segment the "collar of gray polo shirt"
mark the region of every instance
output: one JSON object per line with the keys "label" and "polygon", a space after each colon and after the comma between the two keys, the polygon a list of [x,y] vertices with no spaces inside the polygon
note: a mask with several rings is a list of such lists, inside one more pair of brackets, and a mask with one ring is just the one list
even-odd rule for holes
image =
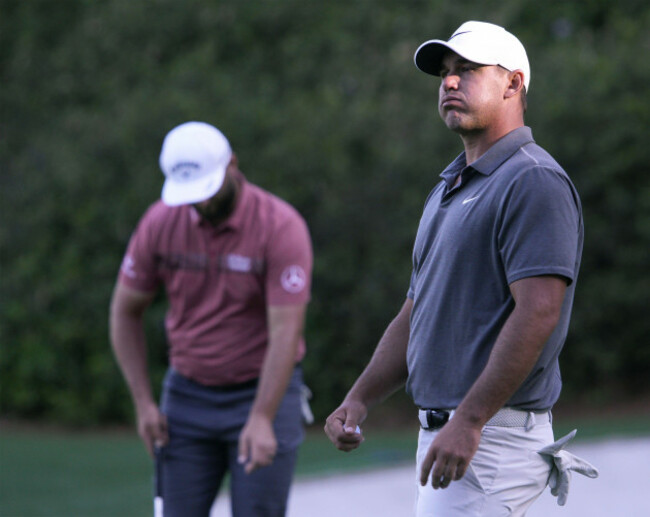
{"label": "collar of gray polo shirt", "polygon": [[[497,141],[477,160],[471,164],[471,168],[486,176],[490,175],[501,165],[523,146],[534,142],[531,129],[525,125],[510,132]],[[453,184],[453,180],[467,167],[465,153],[463,151],[440,175],[444,181],[445,179],[450,189]]]}

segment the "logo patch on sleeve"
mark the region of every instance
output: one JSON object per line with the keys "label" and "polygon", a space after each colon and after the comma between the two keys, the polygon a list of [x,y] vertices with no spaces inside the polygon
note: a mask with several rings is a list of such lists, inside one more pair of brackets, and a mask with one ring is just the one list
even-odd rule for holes
{"label": "logo patch on sleeve", "polygon": [[304,290],[307,280],[307,276],[303,268],[298,265],[293,265],[286,268],[282,273],[280,278],[283,289],[289,293],[296,294]]}
{"label": "logo patch on sleeve", "polygon": [[127,277],[132,278],[136,278],[137,274],[134,269],[135,263],[134,259],[130,255],[126,255],[122,263],[121,270]]}

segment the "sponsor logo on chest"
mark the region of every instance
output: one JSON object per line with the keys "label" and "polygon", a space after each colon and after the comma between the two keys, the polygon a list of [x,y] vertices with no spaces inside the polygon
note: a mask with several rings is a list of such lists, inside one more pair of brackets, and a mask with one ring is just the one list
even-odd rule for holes
{"label": "sponsor logo on chest", "polygon": [[241,273],[251,272],[253,269],[253,260],[252,258],[236,254],[229,254],[224,256],[224,260],[226,269],[237,272],[243,272]]}

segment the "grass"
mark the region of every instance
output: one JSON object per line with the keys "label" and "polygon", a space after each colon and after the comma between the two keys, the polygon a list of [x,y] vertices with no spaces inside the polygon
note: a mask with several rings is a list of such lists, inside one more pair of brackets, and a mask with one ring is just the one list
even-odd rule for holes
{"label": "grass", "polygon": [[84,516],[151,515],[149,502],[151,469],[147,456],[141,444],[131,436],[97,433],[82,434],[72,433],[3,430],[1,434],[0,457],[0,514],[4,517],[69,516]]}
{"label": "grass", "polygon": [[[0,429],[0,517],[86,517],[122,517],[151,515],[152,472],[151,461],[134,432],[74,432],[16,428]],[[360,449],[348,454],[339,453],[320,432],[312,430],[301,450],[296,474],[297,478],[397,463],[412,460],[415,449],[415,434],[411,432],[379,432]]]}
{"label": "grass", "polygon": [[[5,517],[86,517],[123,517],[151,515],[151,462],[134,432],[75,432],[29,427],[25,428],[3,424],[0,428],[0,516]],[[414,461],[417,429],[377,430],[368,425],[365,430],[366,440],[360,449],[347,454],[336,451],[319,429],[311,429],[301,451],[296,474],[298,479],[312,476],[373,468]],[[650,415],[629,415],[623,417],[593,416],[571,419],[567,417],[556,418],[556,436],[560,436],[575,428],[579,428],[578,439],[596,439],[614,436],[635,436],[650,435]]]}

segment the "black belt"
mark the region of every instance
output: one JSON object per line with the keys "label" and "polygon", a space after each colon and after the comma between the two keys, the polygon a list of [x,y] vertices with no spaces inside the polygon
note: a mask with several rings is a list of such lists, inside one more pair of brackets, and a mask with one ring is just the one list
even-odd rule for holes
{"label": "black belt", "polygon": [[427,426],[421,426],[425,429],[429,430],[433,430],[438,429],[444,426],[448,421],[450,417],[450,412],[446,410],[423,409],[419,412],[425,412],[425,415]]}

